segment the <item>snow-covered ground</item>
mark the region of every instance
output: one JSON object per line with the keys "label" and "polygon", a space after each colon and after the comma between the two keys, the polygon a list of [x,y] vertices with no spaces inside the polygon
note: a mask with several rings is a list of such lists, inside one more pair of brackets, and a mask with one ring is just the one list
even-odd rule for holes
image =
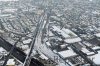
{"label": "snow-covered ground", "polygon": [[[44,24],[46,24],[44,21],[44,23],[41,27],[40,26],[41,30],[39,30],[39,33],[37,37],[35,42],[34,49],[41,53],[45,54],[45,56],[49,58],[57,63],[58,63],[59,66],[70,66],[65,62],[67,61],[65,61],[61,58],[60,58],[58,54],[55,53],[49,48],[44,44],[41,43],[42,31],[43,28],[44,30]],[[59,58],[60,61],[56,60],[55,61],[55,57]]]}

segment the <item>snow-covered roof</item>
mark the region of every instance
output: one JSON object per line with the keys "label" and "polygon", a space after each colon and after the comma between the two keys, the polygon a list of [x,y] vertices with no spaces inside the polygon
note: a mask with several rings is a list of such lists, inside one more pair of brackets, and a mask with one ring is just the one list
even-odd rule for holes
{"label": "snow-covered roof", "polygon": [[59,18],[55,16],[52,16],[50,17],[56,20],[60,21],[60,18]]}
{"label": "snow-covered roof", "polygon": [[80,42],[81,40],[82,39],[78,37],[75,33],[68,29],[63,28],[61,29],[55,26],[52,26],[53,30],[54,31],[55,31],[59,34],[63,36],[65,39],[64,41],[67,43],[71,43]]}
{"label": "snow-covered roof", "polygon": [[96,35],[96,37],[100,37],[100,33],[94,34]]}
{"label": "snow-covered roof", "polygon": [[49,36],[53,36],[54,35],[50,30],[49,32]]}
{"label": "snow-covered roof", "polygon": [[91,46],[93,45],[88,42],[86,42],[84,41],[83,43],[90,47]]}
{"label": "snow-covered roof", "polygon": [[15,65],[14,59],[9,59],[7,63],[7,65]]}
{"label": "snow-covered roof", "polygon": [[83,47],[81,51],[87,54],[87,55],[91,55],[96,54],[94,52],[90,52],[88,49],[84,48]]}
{"label": "snow-covered roof", "polygon": [[91,13],[96,14],[100,14],[100,12],[98,11],[94,11]]}
{"label": "snow-covered roof", "polygon": [[0,53],[2,53],[3,51],[7,51],[1,47],[0,48]]}
{"label": "snow-covered roof", "polygon": [[96,46],[92,48],[95,49],[93,50],[100,49],[100,47],[98,46]]}
{"label": "snow-covered roof", "polygon": [[44,54],[42,54],[39,56],[43,59],[48,60],[48,56],[47,58]]}
{"label": "snow-covered roof", "polygon": [[0,30],[0,33],[4,33],[4,31],[2,30]]}
{"label": "snow-covered roof", "polygon": [[54,26],[52,26],[53,30],[56,31],[57,30],[61,32],[61,31],[58,27]]}
{"label": "snow-covered roof", "polygon": [[27,39],[29,40],[24,40],[23,43],[26,44],[30,43],[32,40],[33,39]]}
{"label": "snow-covered roof", "polygon": [[91,52],[85,48],[82,48],[81,51],[83,51],[85,53]]}
{"label": "snow-covered roof", "polygon": [[45,43],[49,46],[50,46],[52,45],[48,42]]}
{"label": "snow-covered roof", "polygon": [[56,31],[62,35],[62,36],[68,38],[66,37],[70,37],[70,36],[61,30],[59,30],[61,29],[55,26],[52,26],[53,30]]}
{"label": "snow-covered roof", "polygon": [[66,38],[71,37],[69,35],[61,31],[62,36],[64,36]]}
{"label": "snow-covered roof", "polygon": [[72,66],[75,66],[68,60],[65,61]]}
{"label": "snow-covered roof", "polygon": [[3,12],[13,12],[17,11],[17,9],[4,9]]}
{"label": "snow-covered roof", "polygon": [[100,51],[97,52],[100,53]]}
{"label": "snow-covered roof", "polygon": [[28,50],[24,50],[24,53],[28,54],[30,50],[31,49],[26,49]]}
{"label": "snow-covered roof", "polygon": [[62,56],[64,58],[75,56],[77,55],[74,51],[70,50],[64,50],[66,51],[61,51],[57,53]]}
{"label": "snow-covered roof", "polygon": [[63,28],[62,31],[69,35],[70,34],[74,35],[72,36],[78,36],[70,30],[68,29]]}
{"label": "snow-covered roof", "polygon": [[13,15],[10,14],[4,14],[0,15],[0,17],[8,17]]}
{"label": "snow-covered roof", "polygon": [[74,36],[75,37],[77,37],[77,35],[71,31],[72,30],[66,29],[64,28],[60,30],[61,29],[55,26],[52,26],[53,30],[59,32],[57,33],[61,33],[62,36],[66,38]]}
{"label": "snow-covered roof", "polygon": [[62,48],[65,48],[67,45],[68,44],[64,44],[59,46]]}
{"label": "snow-covered roof", "polygon": [[89,56],[90,59],[93,60],[94,63],[98,65],[100,65],[100,53],[98,54],[96,54],[92,56]]}
{"label": "snow-covered roof", "polygon": [[99,46],[94,46],[96,47],[91,48],[95,50],[99,49],[97,52],[100,53],[100,48]]}
{"label": "snow-covered roof", "polygon": [[64,41],[67,43],[71,43],[80,42],[81,40],[79,37],[77,38],[73,38],[65,39]]}
{"label": "snow-covered roof", "polygon": [[21,48],[24,50],[29,49],[29,46],[27,45],[23,45]]}

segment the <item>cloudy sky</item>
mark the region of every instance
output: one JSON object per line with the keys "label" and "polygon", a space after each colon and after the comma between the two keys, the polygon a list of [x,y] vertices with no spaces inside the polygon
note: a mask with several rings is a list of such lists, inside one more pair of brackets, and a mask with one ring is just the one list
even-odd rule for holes
{"label": "cloudy sky", "polygon": [[17,0],[0,0],[1,1],[19,1]]}

